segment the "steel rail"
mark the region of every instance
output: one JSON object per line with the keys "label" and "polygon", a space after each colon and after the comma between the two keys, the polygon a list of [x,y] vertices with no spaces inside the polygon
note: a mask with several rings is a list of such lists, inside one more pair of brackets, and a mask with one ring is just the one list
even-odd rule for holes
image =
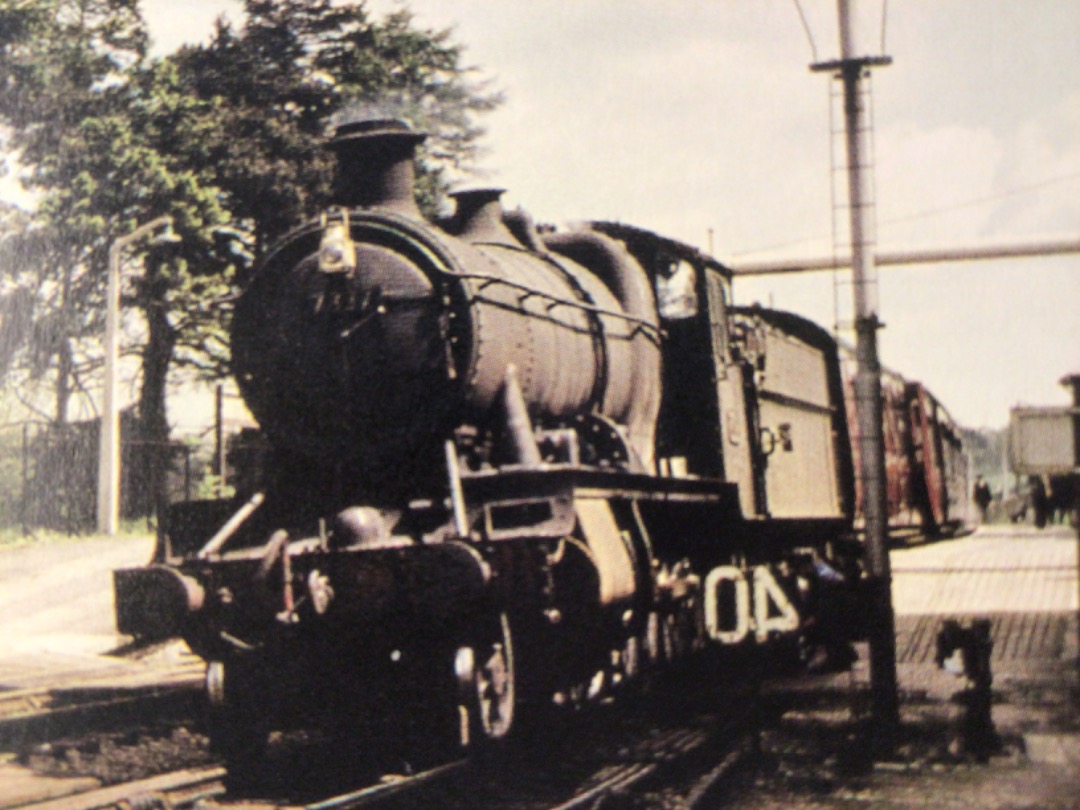
{"label": "steel rail", "polygon": [[[378,784],[355,791],[302,806],[302,810],[347,810],[370,805],[404,791],[416,789],[426,784],[449,776],[467,767],[470,762],[467,758],[440,765],[413,775],[390,778]],[[298,808],[288,808],[288,810],[301,810]]]}
{"label": "steel rail", "polygon": [[549,810],[574,810],[585,807],[591,807],[603,797],[617,792],[623,791],[653,774],[657,769],[657,763],[630,763],[616,769],[615,773],[588,789],[577,794],[572,798],[560,804],[554,806]]}
{"label": "steel rail", "polygon": [[64,735],[68,729],[77,728],[81,731],[111,729],[129,722],[134,713],[148,714],[151,709],[158,716],[173,716],[196,710],[201,696],[201,680],[192,678],[189,682],[130,688],[83,686],[71,689],[72,695],[65,695],[71,702],[59,704],[57,689],[23,690],[0,698],[0,745],[17,741],[21,743],[46,741]]}
{"label": "steel rail", "polygon": [[[87,672],[68,672],[47,669],[29,678],[23,678],[23,685],[0,692],[0,725],[9,720],[22,719],[56,710],[76,710],[82,706],[134,699],[144,699],[156,693],[187,689],[202,683],[205,672],[205,663],[191,652],[181,652],[179,661],[163,664],[151,663],[143,668],[122,669],[118,671],[110,668],[97,669]],[[108,656],[121,660],[140,661],[139,657],[123,651],[115,651]]]}
{"label": "steel rail", "polygon": [[0,693],[0,726],[7,722],[24,720],[32,717],[75,712],[84,709],[98,710],[110,706],[115,706],[169,696],[177,692],[186,692],[202,683],[202,672],[188,676],[183,674],[168,683],[151,683],[126,686],[81,682],[66,686],[33,687]]}
{"label": "steel rail", "polygon": [[751,738],[754,732],[748,732],[718,764],[699,777],[684,798],[683,803],[687,810],[698,808],[714,807],[713,801],[716,791],[724,779],[728,777],[734,769],[753,749]]}
{"label": "steel rail", "polygon": [[218,767],[198,770],[181,770],[133,782],[98,788],[58,798],[52,798],[20,805],[20,810],[102,810],[115,807],[137,808],[142,807],[166,807],[175,810],[201,805],[224,794],[225,769]]}
{"label": "steel rail", "polygon": [[681,729],[666,735],[658,743],[657,749],[644,754],[633,761],[603,769],[593,776],[596,781],[569,799],[550,807],[549,810],[577,810],[596,806],[607,797],[625,793],[651,777],[660,777],[664,771],[676,769],[692,756],[698,755],[715,741],[723,741],[723,749],[729,749],[718,765],[710,768],[696,781],[685,799],[690,807],[700,806],[704,797],[712,796],[720,783],[753,747],[751,742],[757,730],[742,729],[737,731],[734,744],[727,742],[740,724],[726,723],[712,730]]}
{"label": "steel rail", "polygon": [[383,782],[308,804],[297,804],[287,801],[245,797],[239,804],[227,797],[224,781],[228,772],[220,767],[198,770],[181,770],[133,782],[98,788],[66,796],[21,804],[18,810],[106,810],[113,807],[122,810],[162,808],[169,810],[185,810],[189,808],[203,810],[227,809],[241,804],[247,810],[350,810],[371,806],[407,791],[414,790],[462,770],[469,764],[469,760],[457,760],[408,776],[383,777]]}

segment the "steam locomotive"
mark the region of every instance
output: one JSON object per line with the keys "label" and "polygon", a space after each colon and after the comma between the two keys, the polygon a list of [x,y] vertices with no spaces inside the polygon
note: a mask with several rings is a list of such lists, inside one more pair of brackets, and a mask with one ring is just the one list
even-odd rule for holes
{"label": "steam locomotive", "polygon": [[841,364],[835,339],[810,321],[787,312],[732,306],[730,271],[690,246],[623,224],[594,222],[565,231],[538,228],[525,213],[503,211],[496,189],[458,193],[456,213],[445,221],[426,222],[413,200],[414,151],[422,136],[396,120],[347,123],[331,141],[338,158],[335,206],[285,237],[263,260],[235,307],[232,346],[237,384],[271,446],[264,476],[233,502],[188,502],[172,506],[150,565],[114,572],[119,630],[145,638],[179,635],[206,661],[214,744],[236,769],[256,761],[270,729],[312,724],[339,733],[446,733],[455,745],[473,745],[506,737],[524,712],[602,698],[648,671],[705,648],[739,649],[756,644],[797,652],[841,647],[858,634],[860,550],[853,527],[856,497]]}

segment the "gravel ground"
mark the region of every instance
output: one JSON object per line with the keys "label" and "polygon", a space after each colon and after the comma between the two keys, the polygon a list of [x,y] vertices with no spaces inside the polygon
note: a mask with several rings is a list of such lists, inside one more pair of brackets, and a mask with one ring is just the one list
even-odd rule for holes
{"label": "gravel ground", "polygon": [[19,753],[17,762],[40,776],[51,777],[90,776],[107,785],[137,780],[176,769],[204,767],[217,764],[209,753],[205,736],[184,726],[163,727],[113,733],[92,734],[76,739],[61,740],[35,745]]}

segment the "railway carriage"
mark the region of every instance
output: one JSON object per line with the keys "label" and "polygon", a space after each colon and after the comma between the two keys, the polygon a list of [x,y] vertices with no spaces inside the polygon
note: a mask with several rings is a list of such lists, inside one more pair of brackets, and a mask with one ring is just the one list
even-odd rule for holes
{"label": "railway carriage", "polygon": [[[944,406],[922,383],[908,380],[893,370],[882,369],[881,380],[888,525],[893,540],[928,539],[954,535],[963,530],[970,522],[968,459],[958,427]],[[855,468],[860,464],[859,432],[854,391],[856,364],[853,351],[842,345],[841,352],[844,380],[844,390]],[[861,526],[863,511],[861,483],[856,477],[856,526]]]}

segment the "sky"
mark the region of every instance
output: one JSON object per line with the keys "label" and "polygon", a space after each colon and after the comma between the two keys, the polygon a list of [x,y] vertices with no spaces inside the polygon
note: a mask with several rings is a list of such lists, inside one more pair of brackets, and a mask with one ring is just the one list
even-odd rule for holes
{"label": "sky", "polygon": [[[696,245],[732,266],[766,259],[819,257],[847,252],[844,230],[834,251],[833,152],[843,145],[829,102],[837,83],[807,66],[839,56],[833,0],[552,0],[369,0],[368,7],[381,13],[404,4],[423,27],[451,28],[469,63],[506,95],[504,106],[486,119],[484,175],[470,183],[506,187],[505,204],[524,207],[543,223],[605,218],[632,223]],[[862,53],[892,56],[892,65],[873,70],[873,133],[878,247],[883,251],[1025,242],[1048,238],[1080,238],[1080,4],[1072,0],[895,0],[886,6],[855,0],[868,34],[859,41]],[[882,364],[927,385],[966,427],[1000,427],[1014,404],[1068,405],[1060,377],[1080,370],[1080,256],[879,268]],[[851,317],[850,286],[830,272],[735,281],[735,300],[795,310],[827,326]],[[207,38],[218,13],[240,21],[239,3],[228,0],[142,0],[158,53]]]}

